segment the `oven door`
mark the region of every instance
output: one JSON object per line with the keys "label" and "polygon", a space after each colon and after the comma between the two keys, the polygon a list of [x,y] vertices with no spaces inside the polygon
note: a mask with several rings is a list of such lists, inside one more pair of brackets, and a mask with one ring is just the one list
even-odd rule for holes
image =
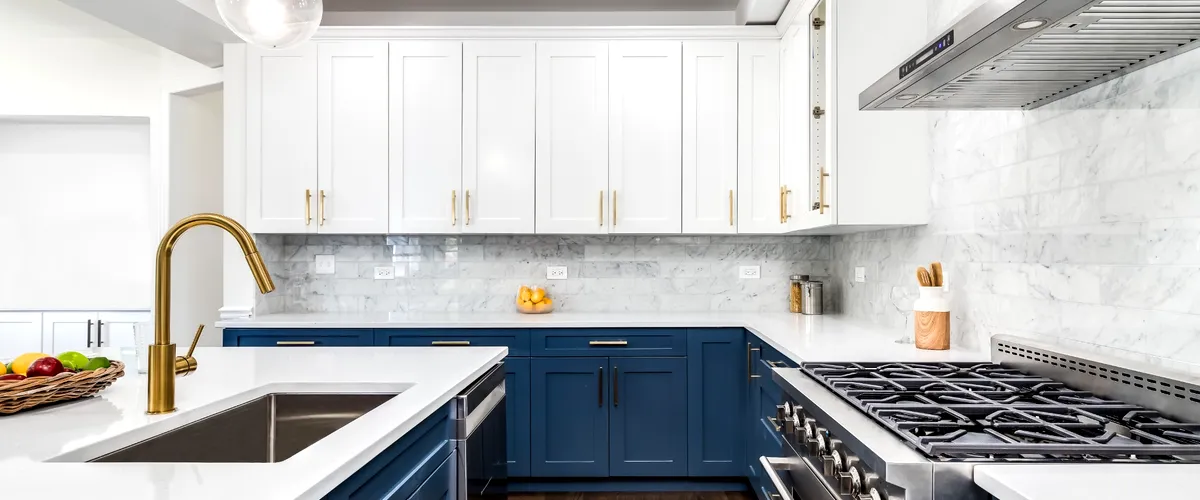
{"label": "oven door", "polygon": [[458,480],[456,500],[493,499],[507,497],[507,471],[508,465],[506,439],[506,389],[504,381],[505,371],[501,363],[458,397],[459,415],[457,426],[456,446],[458,450],[457,476]]}

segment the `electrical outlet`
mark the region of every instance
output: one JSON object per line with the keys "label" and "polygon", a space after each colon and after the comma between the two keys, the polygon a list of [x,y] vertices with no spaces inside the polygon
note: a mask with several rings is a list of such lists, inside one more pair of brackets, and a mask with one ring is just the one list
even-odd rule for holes
{"label": "electrical outlet", "polygon": [[760,266],[739,266],[739,279],[758,279],[761,277],[760,270]]}
{"label": "electrical outlet", "polygon": [[567,266],[547,266],[546,271],[546,278],[549,280],[563,280],[567,279]]}
{"label": "electrical outlet", "polygon": [[315,255],[315,274],[335,274],[335,259],[333,255]]}
{"label": "electrical outlet", "polygon": [[865,283],[865,267],[855,267],[854,270],[855,275],[854,276],[854,281],[858,283]]}
{"label": "electrical outlet", "polygon": [[391,280],[395,279],[395,266],[381,266],[374,268],[374,280]]}

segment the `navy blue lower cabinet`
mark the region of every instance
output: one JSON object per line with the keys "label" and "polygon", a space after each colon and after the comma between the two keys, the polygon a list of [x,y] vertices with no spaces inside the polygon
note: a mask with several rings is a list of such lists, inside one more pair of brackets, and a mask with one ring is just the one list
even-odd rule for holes
{"label": "navy blue lower cabinet", "polygon": [[745,458],[744,435],[731,429],[744,429],[749,378],[747,359],[748,349],[743,328],[693,329],[688,331],[687,386],[688,475],[695,477],[726,477],[741,476],[746,473],[743,464]]}
{"label": "navy blue lower cabinet", "polygon": [[306,329],[279,328],[269,329],[254,329],[226,328],[223,332],[223,345],[227,347],[239,346],[256,347],[278,346],[283,347],[312,346],[370,346],[374,344],[373,331],[369,329],[338,329],[334,328]]}
{"label": "navy blue lower cabinet", "polygon": [[383,451],[326,495],[325,500],[393,499],[407,500],[432,476],[436,474],[453,452],[454,445],[450,415],[450,406],[446,405],[419,424]]}
{"label": "navy blue lower cabinet", "polygon": [[530,463],[530,434],[531,430],[530,417],[531,406],[530,393],[530,380],[531,360],[527,358],[517,358],[509,357],[504,360],[506,371],[506,409],[508,472],[509,477],[527,477],[531,476]]}
{"label": "navy blue lower cabinet", "polygon": [[606,370],[607,358],[532,358],[531,363],[531,474],[536,477],[603,477],[609,474],[609,440]]}
{"label": "navy blue lower cabinet", "polygon": [[411,495],[407,500],[450,500],[456,497],[457,486],[456,481],[456,473],[457,451],[454,451]]}
{"label": "navy blue lower cabinet", "polygon": [[609,361],[610,371],[610,444],[609,476],[650,476],[663,477],[686,476],[688,472],[687,461],[688,450],[687,421],[687,360],[682,358],[611,357]]}

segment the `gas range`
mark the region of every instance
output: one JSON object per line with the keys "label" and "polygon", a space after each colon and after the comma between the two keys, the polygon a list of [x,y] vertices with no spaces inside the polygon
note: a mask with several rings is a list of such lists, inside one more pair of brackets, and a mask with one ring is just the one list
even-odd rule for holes
{"label": "gas range", "polygon": [[973,483],[972,468],[981,463],[1200,463],[1200,386],[1065,353],[1013,337],[997,336],[992,339],[992,363],[805,363],[798,369],[774,369],[773,378],[785,391],[774,421],[788,447],[784,449],[795,497],[852,500],[984,499],[989,495]]}

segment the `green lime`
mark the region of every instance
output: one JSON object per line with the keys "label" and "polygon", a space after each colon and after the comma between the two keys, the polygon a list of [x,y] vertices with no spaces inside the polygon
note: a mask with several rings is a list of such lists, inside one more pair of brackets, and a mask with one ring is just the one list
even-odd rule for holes
{"label": "green lime", "polygon": [[82,369],[87,371],[105,368],[110,368],[110,361],[106,357],[102,357],[98,356],[90,359],[87,363]]}
{"label": "green lime", "polygon": [[86,366],[89,360],[87,356],[75,351],[69,351],[61,353],[56,358],[65,365],[64,366],[74,367],[71,369],[77,369],[81,367]]}

